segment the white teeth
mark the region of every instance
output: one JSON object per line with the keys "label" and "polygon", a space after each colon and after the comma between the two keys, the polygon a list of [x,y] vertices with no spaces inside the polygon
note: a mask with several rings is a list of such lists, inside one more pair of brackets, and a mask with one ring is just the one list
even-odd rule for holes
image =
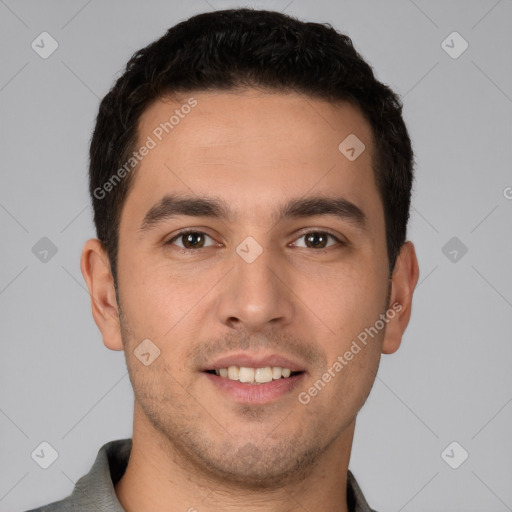
{"label": "white teeth", "polygon": [[240,368],[236,366],[230,366],[228,369],[228,378],[232,380],[239,380],[239,378]]}
{"label": "white teeth", "polygon": [[272,367],[272,377],[273,379],[277,379],[281,378],[282,374],[282,368],[280,367]]}
{"label": "white teeth", "polygon": [[254,382],[255,371],[254,368],[242,367],[240,367],[239,376],[240,383],[241,382]]}
{"label": "white teeth", "polygon": [[231,366],[226,368],[215,369],[215,374],[220,376],[220,377],[238,381],[245,383],[265,383],[282,378],[289,378],[291,374],[291,369],[276,366],[274,367],[266,367],[256,368]]}
{"label": "white teeth", "polygon": [[256,369],[254,377],[254,381],[259,383],[263,383],[270,382],[273,380],[273,375],[272,368],[268,367],[263,367],[265,368],[260,368]]}

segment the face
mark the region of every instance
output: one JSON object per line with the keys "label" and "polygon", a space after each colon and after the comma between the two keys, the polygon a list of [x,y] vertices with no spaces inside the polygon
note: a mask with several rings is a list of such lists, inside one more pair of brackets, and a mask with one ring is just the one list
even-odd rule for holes
{"label": "face", "polygon": [[[351,433],[357,413],[369,394],[382,353],[396,350],[403,327],[395,315],[385,316],[397,294],[389,282],[383,207],[372,171],[373,146],[371,128],[356,108],[345,103],[337,105],[299,95],[269,94],[248,90],[237,93],[197,93],[152,104],[140,118],[138,148],[145,144],[152,147],[141,160],[123,208],[119,230],[118,274],[120,302],[118,330],[103,327],[104,343],[112,349],[124,349],[135,396],[136,421],[144,422],[163,447],[183,458],[191,466],[247,486],[265,486],[304,472],[330,448]],[[366,147],[355,160],[339,149],[340,142],[353,133]],[[224,376],[227,367],[231,378],[240,366],[239,379],[251,381],[254,367],[259,380],[273,380],[264,383],[240,382]],[[275,366],[294,370],[290,377],[283,376]],[[162,125],[174,115],[173,127]]]}

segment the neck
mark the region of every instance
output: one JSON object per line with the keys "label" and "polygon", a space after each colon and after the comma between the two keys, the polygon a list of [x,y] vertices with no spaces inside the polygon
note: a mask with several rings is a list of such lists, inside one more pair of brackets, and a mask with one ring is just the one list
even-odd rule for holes
{"label": "neck", "polygon": [[346,492],[348,466],[354,431],[355,422],[348,426],[328,448],[315,464],[296,479],[281,487],[269,489],[244,488],[231,484],[228,478],[217,478],[194,464],[148,422],[136,404],[135,409],[131,454],[126,471],[115,487],[116,494],[126,512],[144,511],[149,512],[212,512],[220,510],[227,512],[243,510],[247,512],[288,512],[296,510],[321,510],[325,512],[348,512]]}

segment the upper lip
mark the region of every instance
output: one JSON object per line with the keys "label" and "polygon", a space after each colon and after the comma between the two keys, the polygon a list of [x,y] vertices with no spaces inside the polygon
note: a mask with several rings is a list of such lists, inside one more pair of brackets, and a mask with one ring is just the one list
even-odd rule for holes
{"label": "upper lip", "polygon": [[293,371],[305,371],[305,366],[288,357],[277,354],[260,355],[244,353],[235,353],[218,358],[207,366],[203,371],[223,368],[227,368],[230,366],[235,366],[253,368],[274,367],[272,366],[287,368]]}

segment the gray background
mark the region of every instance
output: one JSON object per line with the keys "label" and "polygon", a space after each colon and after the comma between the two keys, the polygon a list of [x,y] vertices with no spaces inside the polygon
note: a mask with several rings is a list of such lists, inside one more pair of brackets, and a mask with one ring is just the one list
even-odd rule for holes
{"label": "gray background", "polygon": [[[1,164],[0,217],[2,255],[0,269],[1,352],[0,365],[0,511],[22,511],[69,495],[76,480],[89,470],[102,443],[131,435],[133,398],[123,353],[106,350],[91,315],[89,297],[78,265],[83,242],[95,236],[87,191],[87,158],[88,144],[99,102],[134,51],[160,37],[169,26],[198,12],[245,5],[282,11],[311,21],[328,22],[354,39],[355,46],[374,68],[378,78],[401,94],[417,160],[412,216],[408,236],[416,245],[421,271],[411,322],[398,353],[384,357],[373,391],[359,416],[350,465],[372,506],[380,511],[512,511],[512,340],[512,237],[512,90],[512,1],[319,1],[291,0],[244,3],[228,1],[140,1],[0,1],[1,66],[0,73]],[[58,459],[45,471],[30,456],[43,440],[58,450]],[[30,45],[45,30],[60,44],[50,58],[42,59]],[[440,43],[455,30],[470,44],[459,58],[449,56]],[[32,249],[45,236],[58,248],[41,262]],[[463,448],[470,457],[455,470],[444,461],[459,462]],[[460,444],[448,457],[440,454],[454,440]],[[453,52],[461,48],[460,40],[450,43]],[[453,246],[442,249],[452,237],[458,237]],[[469,250],[462,256],[462,243]]]}

